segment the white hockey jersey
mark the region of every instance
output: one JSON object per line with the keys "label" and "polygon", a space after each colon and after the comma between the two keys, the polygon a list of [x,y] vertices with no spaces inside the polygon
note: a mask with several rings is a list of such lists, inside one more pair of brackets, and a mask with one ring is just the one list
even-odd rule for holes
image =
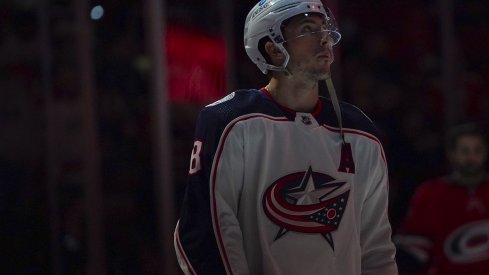
{"label": "white hockey jersey", "polygon": [[388,178],[385,156],[372,123],[358,108],[341,102],[345,143],[340,136],[335,114],[330,100],[321,97],[313,113],[295,112],[277,104],[265,89],[237,91],[203,109],[199,116],[191,159],[189,177],[181,214],[174,236],[176,253],[180,266],[185,274],[314,275],[318,274],[339,275],[362,274],[389,275],[398,274],[394,258],[395,248],[391,241],[391,229],[387,215],[388,193]]}

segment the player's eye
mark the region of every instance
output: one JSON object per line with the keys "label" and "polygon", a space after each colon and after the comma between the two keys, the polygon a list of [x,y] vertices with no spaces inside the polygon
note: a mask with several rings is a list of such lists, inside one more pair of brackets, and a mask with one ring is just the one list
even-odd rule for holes
{"label": "player's eye", "polygon": [[304,34],[310,33],[313,32],[313,27],[309,25],[304,26],[301,30],[301,33]]}

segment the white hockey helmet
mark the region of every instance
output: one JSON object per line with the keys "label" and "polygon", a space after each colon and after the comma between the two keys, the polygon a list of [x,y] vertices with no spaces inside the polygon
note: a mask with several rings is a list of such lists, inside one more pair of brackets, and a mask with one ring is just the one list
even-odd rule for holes
{"label": "white hockey helmet", "polygon": [[[334,17],[328,8],[324,6],[321,0],[262,0],[254,6],[248,14],[245,22],[244,37],[244,43],[246,52],[249,57],[265,75],[270,70],[285,71],[290,57],[283,45],[285,41],[281,28],[284,21],[296,15],[308,13],[320,13],[325,17],[327,30],[333,41],[333,45],[339,42],[341,35],[338,30]],[[278,66],[268,64],[266,59],[259,50],[259,41],[268,36],[272,42],[285,54],[285,59],[282,65]]]}

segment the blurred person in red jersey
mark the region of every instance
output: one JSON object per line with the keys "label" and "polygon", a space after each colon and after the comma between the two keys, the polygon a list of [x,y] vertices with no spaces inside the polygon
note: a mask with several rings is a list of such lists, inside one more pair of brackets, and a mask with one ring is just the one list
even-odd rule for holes
{"label": "blurred person in red jersey", "polygon": [[452,173],[444,177],[427,181],[419,187],[412,199],[408,214],[395,238],[395,242],[398,248],[397,261],[401,274],[415,274],[448,275],[455,274],[478,275],[489,274],[489,178],[486,171],[487,151],[487,141],[481,129],[476,124],[465,124],[453,128],[447,138],[447,156],[452,168]]}

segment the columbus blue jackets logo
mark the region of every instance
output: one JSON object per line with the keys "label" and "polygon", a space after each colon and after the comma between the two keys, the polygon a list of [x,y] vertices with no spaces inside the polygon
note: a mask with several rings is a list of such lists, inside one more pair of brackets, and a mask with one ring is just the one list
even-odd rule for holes
{"label": "columbus blue jackets logo", "polygon": [[349,183],[337,180],[331,176],[313,171],[311,166],[307,171],[291,174],[283,177],[274,182],[267,190],[263,198],[263,204],[264,210],[268,218],[280,227],[274,240],[276,240],[284,236],[287,232],[291,231],[314,234],[321,234],[334,250],[334,243],[331,232],[336,231],[339,226],[347,205],[350,189]]}

